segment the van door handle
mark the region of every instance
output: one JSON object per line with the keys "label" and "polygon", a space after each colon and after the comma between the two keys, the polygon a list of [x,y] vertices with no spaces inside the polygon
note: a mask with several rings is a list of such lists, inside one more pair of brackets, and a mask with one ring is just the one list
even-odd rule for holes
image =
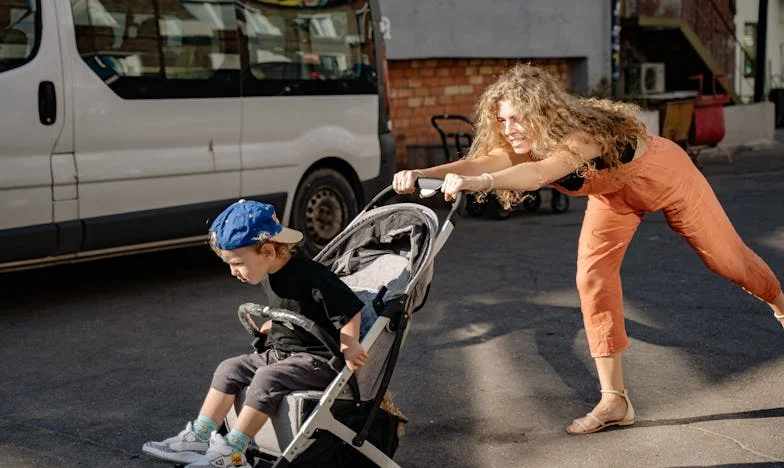
{"label": "van door handle", "polygon": [[44,125],[51,125],[55,123],[57,109],[55,87],[51,81],[44,81],[39,84],[38,95],[38,106],[40,122]]}

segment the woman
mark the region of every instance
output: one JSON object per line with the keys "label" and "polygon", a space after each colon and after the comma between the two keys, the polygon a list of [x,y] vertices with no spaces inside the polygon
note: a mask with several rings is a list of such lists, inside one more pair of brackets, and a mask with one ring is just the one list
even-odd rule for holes
{"label": "woman", "polygon": [[482,94],[477,107],[477,134],[469,154],[462,160],[426,169],[399,171],[394,178],[394,188],[400,193],[411,193],[417,177],[444,178],[443,190],[448,201],[460,191],[479,192],[498,191],[504,205],[515,201],[515,192],[536,190],[547,184],[568,195],[588,195],[588,202],[578,245],[577,282],[586,333],[601,385],[601,399],[592,411],[566,428],[570,434],[587,434],[615,425],[634,424],[634,410],[625,389],[622,371],[622,352],[630,345],[624,326],[620,272],[621,262],[630,241],[645,213],[662,210],[670,227],[684,238],[696,250],[710,270],[732,281],[768,304],[784,327],[784,296],[779,282],[767,265],[745,245],[736,232],[708,183],[681,148],[667,139],[648,135],[643,124],[635,118],[636,107],[606,100],[586,99],[568,94],[550,74],[533,66],[518,64],[505,72]]}

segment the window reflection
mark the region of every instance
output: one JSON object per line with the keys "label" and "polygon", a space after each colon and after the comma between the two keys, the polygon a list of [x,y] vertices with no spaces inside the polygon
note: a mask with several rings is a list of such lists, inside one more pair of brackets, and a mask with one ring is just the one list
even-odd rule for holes
{"label": "window reflection", "polygon": [[17,67],[25,63],[34,56],[37,43],[39,39],[37,36],[39,16],[36,0],[0,0],[0,72]]}
{"label": "window reflection", "polygon": [[71,0],[78,51],[87,65],[121,97],[135,99],[238,96],[260,96],[291,94],[372,94],[377,92],[373,30],[368,0]]}
{"label": "window reflection", "polygon": [[210,80],[220,78],[220,72],[228,70],[240,71],[240,64],[236,36],[236,18],[232,0],[72,0],[77,43],[80,54],[96,73],[107,81],[121,77],[154,77],[177,80],[184,79]]}
{"label": "window reflection", "polygon": [[[288,6],[278,2],[263,2],[247,0],[240,2],[241,15],[245,18],[244,32],[247,40],[250,73],[255,80],[291,81],[336,80],[365,80],[369,88],[375,86],[375,60],[372,44],[372,33],[369,29],[369,7],[365,1],[343,2],[293,2]],[[307,4],[320,7],[307,8]]]}

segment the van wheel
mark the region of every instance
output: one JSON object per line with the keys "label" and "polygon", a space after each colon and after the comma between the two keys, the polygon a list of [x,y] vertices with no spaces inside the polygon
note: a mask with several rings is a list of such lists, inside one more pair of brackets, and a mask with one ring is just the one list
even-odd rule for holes
{"label": "van wheel", "polygon": [[303,243],[300,250],[310,257],[315,256],[330,241],[345,228],[358,212],[356,195],[348,181],[337,171],[330,169],[318,169],[306,175],[300,185],[294,199],[292,213],[292,227],[304,233]]}

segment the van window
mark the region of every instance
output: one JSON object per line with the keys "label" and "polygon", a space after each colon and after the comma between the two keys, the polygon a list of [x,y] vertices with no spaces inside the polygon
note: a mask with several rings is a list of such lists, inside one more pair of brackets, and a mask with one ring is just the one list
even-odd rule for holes
{"label": "van window", "polygon": [[124,0],[72,0],[72,6],[78,51],[85,62],[110,88],[123,98],[136,99],[238,97],[240,62],[237,41],[236,17],[232,0],[138,0],[131,2]]}
{"label": "van window", "polygon": [[1,0],[0,5],[0,73],[20,66],[30,61],[36,54],[40,40],[41,24],[39,3],[35,0]]}
{"label": "van window", "polygon": [[246,74],[243,83],[243,95],[249,96],[293,94],[373,94],[377,92],[374,53],[369,6],[366,0],[313,2],[290,2],[247,0],[239,0],[237,13],[242,16],[245,27],[241,29],[248,59],[250,72]]}

